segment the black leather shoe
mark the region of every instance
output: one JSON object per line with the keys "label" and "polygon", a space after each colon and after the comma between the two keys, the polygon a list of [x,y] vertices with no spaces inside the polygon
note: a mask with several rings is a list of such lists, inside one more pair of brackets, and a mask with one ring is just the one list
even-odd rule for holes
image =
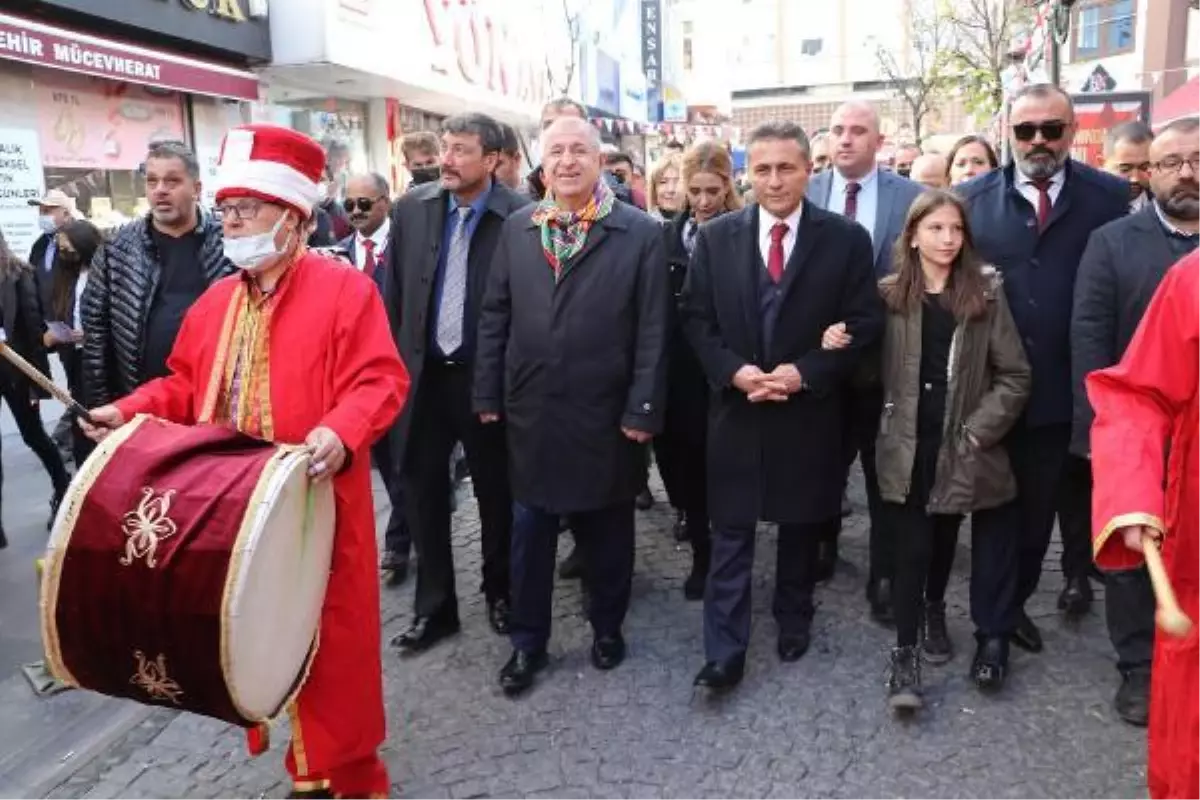
{"label": "black leather shoe", "polygon": [[1139,727],[1146,727],[1148,723],[1150,696],[1150,673],[1145,670],[1132,670],[1122,675],[1122,682],[1114,697],[1114,708],[1117,713],[1126,723]]}
{"label": "black leather shoe", "polygon": [[814,579],[818,582],[824,582],[832,579],[835,573],[838,551],[837,538],[832,539],[823,539],[818,542],[816,560],[814,567]]}
{"label": "black leather shoe", "polygon": [[425,651],[440,641],[459,632],[461,628],[460,621],[456,618],[445,620],[433,617],[416,617],[408,630],[399,634],[391,640],[391,644],[408,653],[416,653]]}
{"label": "black leather shoe", "polygon": [[489,623],[494,632],[502,636],[508,635],[510,628],[510,606],[508,600],[503,598],[499,598],[487,602],[487,614]]}
{"label": "black leather shoe", "polygon": [[780,660],[787,663],[798,661],[808,650],[810,643],[810,634],[808,630],[792,633],[780,634],[777,641],[777,652]]}
{"label": "black leather shoe", "polygon": [[741,681],[744,675],[745,655],[740,655],[724,662],[707,662],[694,679],[695,686],[717,691],[726,691],[735,688]]}
{"label": "black leather shoe", "polygon": [[1043,649],[1043,641],[1039,630],[1025,612],[1021,611],[1018,616],[1016,626],[1010,637],[1011,642],[1024,650],[1033,653],[1040,653]]}
{"label": "black leather shoe", "polygon": [[653,507],[655,500],[649,488],[645,488],[635,497],[635,506],[638,510],[645,511]]}
{"label": "black leather shoe", "polygon": [[1064,611],[1068,618],[1076,619],[1086,614],[1090,609],[1093,597],[1093,592],[1089,580],[1085,577],[1075,577],[1067,579],[1064,587],[1058,597],[1057,604],[1059,610]]}
{"label": "black leather shoe", "polygon": [[582,558],[579,552],[578,545],[572,549],[572,550],[559,566],[558,571],[558,575],[560,579],[567,580],[581,579],[583,576],[583,569]]}
{"label": "black leather shoe", "polygon": [[868,595],[871,616],[876,621],[882,624],[889,625],[894,622],[893,608],[891,594],[891,579],[883,578],[878,580],[874,587],[868,587]]}
{"label": "black leather shoe", "polygon": [[620,634],[609,636],[603,636],[595,638],[591,650],[591,659],[593,666],[599,670],[606,671],[616,668],[624,661],[626,654],[626,646],[625,642]]}
{"label": "black leather shoe", "polygon": [[998,636],[979,639],[971,667],[971,678],[978,688],[985,691],[998,691],[1003,685],[1006,679],[1008,664],[1008,649],[1006,641]]}
{"label": "black leather shoe", "polygon": [[394,567],[386,571],[387,576],[385,582],[387,587],[394,588],[402,585],[407,579],[409,572],[409,563],[406,561],[402,561]]}
{"label": "black leather shoe", "polygon": [[499,676],[499,682],[503,692],[509,696],[515,696],[524,692],[533,686],[535,675],[546,667],[548,663],[548,658],[545,650],[535,653],[529,653],[515,649],[513,654],[501,670]]}
{"label": "black leather shoe", "polygon": [[384,551],[380,563],[380,571],[389,571],[402,567],[407,571],[408,563],[408,558],[402,555],[398,551],[388,549]]}

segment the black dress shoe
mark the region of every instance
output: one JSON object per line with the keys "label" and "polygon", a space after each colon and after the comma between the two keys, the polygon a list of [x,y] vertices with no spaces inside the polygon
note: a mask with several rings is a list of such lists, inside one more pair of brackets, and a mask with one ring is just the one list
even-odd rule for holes
{"label": "black dress shoe", "polygon": [[978,688],[985,691],[998,691],[1005,682],[1008,666],[1008,651],[1007,642],[1000,636],[979,639],[971,667],[971,678]]}
{"label": "black dress shoe", "polygon": [[746,655],[740,655],[732,658],[727,661],[709,661],[697,674],[693,685],[719,692],[723,692],[733,688],[742,682],[742,676],[746,671]]}
{"label": "black dress shoe", "polygon": [[399,634],[391,640],[391,644],[406,652],[413,653],[422,652],[428,649],[438,642],[459,632],[461,628],[460,621],[456,618],[447,620],[433,617],[416,617],[408,630]]}
{"label": "black dress shoe", "polygon": [[593,666],[599,670],[606,671],[616,668],[624,661],[626,654],[626,645],[620,633],[615,635],[598,637],[594,640],[591,650],[591,659]]}
{"label": "black dress shoe", "polygon": [[403,567],[406,571],[408,566],[408,558],[395,550],[386,549],[381,557],[380,566],[380,571],[388,571]]}
{"label": "black dress shoe", "polygon": [[838,553],[837,539],[823,539],[818,542],[817,547],[816,561],[814,567],[814,580],[818,582],[824,582],[832,579],[835,572]]}
{"label": "black dress shoe", "polygon": [[891,596],[892,586],[891,579],[883,578],[878,580],[874,587],[868,586],[868,596],[870,607],[870,612],[873,619],[882,624],[892,624],[894,620],[893,606]]}
{"label": "black dress shoe", "polygon": [[545,650],[535,653],[529,653],[515,649],[509,660],[500,671],[499,680],[503,692],[509,696],[514,696],[522,693],[532,687],[536,673],[542,670],[547,666],[548,658]]}
{"label": "black dress shoe", "polygon": [[777,652],[781,661],[788,663],[798,661],[808,650],[810,643],[810,634],[808,630],[792,633],[780,634],[777,641]]}
{"label": "black dress shoe", "polygon": [[1093,592],[1089,580],[1085,577],[1073,577],[1067,579],[1064,587],[1058,597],[1057,604],[1059,610],[1064,611],[1068,618],[1076,619],[1084,615],[1089,611],[1093,598]]}
{"label": "black dress shoe", "polygon": [[560,579],[567,580],[581,579],[583,576],[583,565],[578,546],[575,546],[565,559],[560,564],[558,570],[558,575]]}
{"label": "black dress shoe", "polygon": [[1040,653],[1043,649],[1043,641],[1039,630],[1025,612],[1021,611],[1018,616],[1016,625],[1010,637],[1012,642],[1022,649],[1032,653]]}
{"label": "black dress shoe", "polygon": [[499,598],[487,602],[487,614],[489,623],[492,628],[498,635],[507,636],[510,629],[510,606],[508,600],[503,598]]}
{"label": "black dress shoe", "polygon": [[387,587],[394,588],[402,585],[407,579],[409,572],[409,564],[406,560],[386,571],[387,576],[385,583]]}
{"label": "black dress shoe", "polygon": [[1146,727],[1148,723],[1150,696],[1150,673],[1146,670],[1140,669],[1127,672],[1122,675],[1122,682],[1114,697],[1114,708],[1117,713],[1126,723],[1139,727]]}
{"label": "black dress shoe", "polygon": [[638,510],[645,511],[653,507],[655,500],[648,487],[642,490],[635,498],[635,506]]}

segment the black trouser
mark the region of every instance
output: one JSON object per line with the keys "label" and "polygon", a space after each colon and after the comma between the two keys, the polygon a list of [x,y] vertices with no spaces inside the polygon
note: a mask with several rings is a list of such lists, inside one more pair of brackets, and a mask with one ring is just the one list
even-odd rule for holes
{"label": "black trouser", "polygon": [[1117,668],[1123,673],[1135,671],[1150,671],[1153,653],[1156,603],[1151,582],[1144,566],[1133,570],[1106,573],[1105,592],[1106,617],[1110,638],[1118,656]]}
{"label": "black trouser", "polygon": [[619,634],[629,605],[634,557],[634,504],[630,501],[601,509],[564,515],[514,503],[513,510],[510,639],[515,649],[526,652],[541,652],[550,638],[556,549],[561,517],[566,516],[583,563],[583,580],[586,591],[588,619],[597,637]]}
{"label": "black trouser", "polygon": [[[69,482],[69,476],[59,452],[45,430],[37,408],[31,401],[32,397],[30,385],[26,380],[6,374],[0,374],[0,395],[10,408],[23,441],[38,457],[49,475],[55,494],[65,492]],[[2,459],[0,459],[0,488],[3,483]]]}
{"label": "black trouser", "polygon": [[[715,525],[712,534],[712,559],[704,599],[704,635],[706,660],[722,662],[746,653],[751,629],[751,591],[756,533],[756,525],[750,524],[741,526]],[[824,523],[812,524],[781,524],[778,531],[775,585],[772,610],[781,635],[793,634],[808,630],[813,617],[814,570],[818,540],[827,528]]]}
{"label": "black trouser", "polygon": [[462,441],[478,504],[481,526],[483,591],[487,600],[508,599],[512,503],[508,478],[505,430],[503,423],[482,424],[471,410],[471,369],[467,366],[427,362],[416,394],[402,473],[404,500],[418,557],[415,615],[423,617],[434,616],[458,618],[451,536],[450,487],[450,458],[456,442]]}
{"label": "black trouser", "polygon": [[[707,404],[704,397],[686,398],[676,396],[670,397],[662,433],[654,439],[655,458],[671,504],[685,514],[690,538],[694,548],[707,546],[709,539],[709,526],[707,492]],[[700,391],[706,391],[706,386],[700,385]]]}
{"label": "black trouser", "polygon": [[930,515],[914,497],[904,504],[884,503],[884,512],[888,520],[888,529],[895,537],[895,556],[892,595],[898,647],[917,645],[924,602],[942,602],[949,580],[962,515]]}
{"label": "black trouser", "polygon": [[1020,610],[1036,590],[1039,582],[1043,561],[1049,545],[1056,516],[1059,520],[1064,549],[1063,562],[1065,577],[1084,576],[1090,563],[1090,516],[1087,512],[1086,482],[1080,479],[1079,467],[1068,452],[1071,430],[1070,424],[1042,426],[1031,428],[1019,423],[1005,440],[1018,488],[1017,506],[1018,510],[1019,563],[1016,605]]}
{"label": "black trouser", "polygon": [[1006,638],[1015,628],[1019,574],[1019,542],[1017,536],[1020,514],[1019,502],[1014,500],[999,507],[973,512],[971,522],[972,532],[970,594],[971,617],[976,627],[976,637]]}
{"label": "black trouser", "polygon": [[[886,530],[887,523],[880,494],[875,461],[875,448],[883,402],[883,390],[880,385],[860,386],[854,385],[847,388],[844,394],[845,402],[842,418],[843,452],[847,484],[855,458],[859,459],[862,466],[867,497],[870,523],[869,540],[869,586],[874,586],[881,578],[890,578],[894,570],[893,538]],[[826,534],[835,538],[840,531],[841,523],[839,518],[829,522]]]}
{"label": "black trouser", "polygon": [[[69,390],[74,398],[79,402],[83,403],[82,348],[71,347],[60,351],[60,356],[66,375]],[[73,459],[78,470],[95,447],[95,443],[88,439],[69,410],[63,415],[71,418],[71,445]]]}
{"label": "black trouser", "polygon": [[385,536],[385,550],[404,562],[408,560],[412,542],[411,529],[408,523],[404,500],[403,484],[401,478],[399,465],[393,455],[392,430],[388,432],[371,447],[371,457],[375,466],[379,471],[389,497],[390,511]]}

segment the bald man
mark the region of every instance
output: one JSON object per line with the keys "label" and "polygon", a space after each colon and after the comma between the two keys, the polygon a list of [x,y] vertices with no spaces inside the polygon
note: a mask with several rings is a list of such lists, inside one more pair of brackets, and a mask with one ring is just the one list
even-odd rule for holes
{"label": "bald man", "polygon": [[948,187],[948,166],[946,157],[940,154],[931,153],[918,156],[912,163],[910,177],[913,181],[931,189],[944,189]]}

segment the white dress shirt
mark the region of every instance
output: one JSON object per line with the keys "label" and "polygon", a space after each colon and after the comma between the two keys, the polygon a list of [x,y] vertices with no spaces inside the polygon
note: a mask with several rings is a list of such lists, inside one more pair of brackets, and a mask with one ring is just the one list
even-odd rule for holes
{"label": "white dress shirt", "polygon": [[785,219],[780,220],[760,205],[759,210],[758,231],[760,251],[764,266],[769,265],[769,253],[771,245],[771,230],[774,225],[780,222],[787,224],[788,230],[782,241],[785,269],[793,251],[797,238],[798,227],[802,215],[803,207],[803,202]]}
{"label": "white dress shirt", "polygon": [[[1031,205],[1036,213],[1039,199],[1039,191],[1033,180],[1016,170],[1017,182],[1017,188],[1020,193]],[[1065,183],[1065,171],[1061,169],[1051,177],[1048,192],[1052,207],[1055,205]]]}
{"label": "white dress shirt", "polygon": [[[879,182],[878,177],[878,166],[866,175],[856,181],[860,187],[857,196],[857,206],[855,220],[867,230],[873,241],[878,205]],[[845,216],[847,194],[846,189],[849,182],[835,167],[832,171],[831,189],[827,210]]]}
{"label": "white dress shirt", "polygon": [[363,244],[365,239],[369,239],[374,242],[374,252],[377,265],[382,261],[383,255],[388,243],[388,238],[390,231],[390,217],[386,216],[377,230],[370,237],[364,237],[361,232],[356,232],[354,244],[355,249],[354,260],[355,264],[360,271],[364,270],[367,260],[366,249]]}

